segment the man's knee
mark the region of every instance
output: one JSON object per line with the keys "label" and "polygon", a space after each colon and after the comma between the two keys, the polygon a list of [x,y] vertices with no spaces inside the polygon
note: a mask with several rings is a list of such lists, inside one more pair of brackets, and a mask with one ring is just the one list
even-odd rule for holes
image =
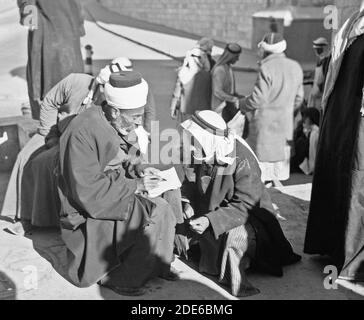
{"label": "man's knee", "polygon": [[34,173],[39,172],[44,172],[48,171],[53,172],[55,165],[56,149],[52,148],[52,149],[45,150],[32,160],[32,169]]}
{"label": "man's knee", "polygon": [[175,226],[177,221],[174,213],[173,208],[165,199],[159,198],[155,200],[155,205],[156,205],[152,213],[152,219],[156,221],[160,221],[162,223],[167,223],[171,225]]}

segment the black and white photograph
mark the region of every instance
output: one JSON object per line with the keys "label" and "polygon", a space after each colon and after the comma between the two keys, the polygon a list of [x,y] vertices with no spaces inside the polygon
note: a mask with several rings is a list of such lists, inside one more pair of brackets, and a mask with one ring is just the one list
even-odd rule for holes
{"label": "black and white photograph", "polygon": [[0,300],[115,300],[127,303],[122,312],[126,319],[181,316],[233,316],[250,300],[364,300],[364,0],[0,0]]}

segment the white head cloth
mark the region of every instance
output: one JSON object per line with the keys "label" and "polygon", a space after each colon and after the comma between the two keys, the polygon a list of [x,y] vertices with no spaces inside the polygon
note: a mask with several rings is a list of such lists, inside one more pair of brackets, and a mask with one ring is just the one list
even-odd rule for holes
{"label": "white head cloth", "polygon": [[[181,126],[195,138],[204,150],[206,157],[200,157],[194,156],[195,160],[210,162],[215,156],[219,162],[231,165],[234,161],[234,158],[227,156],[234,151],[235,145],[235,139],[233,134],[229,133],[228,136],[222,136],[216,135],[209,131],[203,128],[191,119],[182,123]],[[228,130],[225,121],[216,113],[207,109],[206,111],[200,111],[199,116],[205,121],[222,131]]]}
{"label": "white head cloth", "polygon": [[[204,161],[208,162],[215,157],[218,162],[230,165],[232,165],[235,159],[229,156],[234,150],[236,141],[238,141],[246,147],[251,153],[259,164],[260,165],[259,161],[254,152],[244,139],[229,131],[227,136],[217,135],[203,128],[193,120],[189,119],[180,125],[199,142],[205,153],[206,157],[198,157],[194,155],[194,158],[199,161]],[[198,114],[203,120],[219,130],[223,131],[227,130],[227,126],[223,118],[214,111],[207,110],[205,111],[200,111]]]}
{"label": "white head cloth", "polygon": [[96,78],[96,80],[99,84],[104,85],[108,82],[109,82],[110,76],[113,73],[123,71],[133,71],[133,67],[132,63],[128,58],[124,57],[120,57],[116,58],[109,64],[102,69]]}
{"label": "white head cloth", "polygon": [[258,48],[260,48],[269,53],[283,53],[287,48],[287,44],[286,40],[283,40],[274,44],[269,44],[263,41],[258,44]]}
{"label": "white head cloth", "polygon": [[206,52],[199,48],[194,48],[187,52],[184,62],[178,74],[178,76],[183,85],[184,85],[190,82],[196,74],[202,70],[210,71],[210,64],[207,57]]}
{"label": "white head cloth", "polygon": [[143,78],[140,84],[135,85],[130,87],[122,88],[113,87],[110,83],[106,83],[104,92],[107,103],[111,106],[123,110],[127,110],[140,108],[145,106],[147,103],[148,90],[149,90],[147,82]]}

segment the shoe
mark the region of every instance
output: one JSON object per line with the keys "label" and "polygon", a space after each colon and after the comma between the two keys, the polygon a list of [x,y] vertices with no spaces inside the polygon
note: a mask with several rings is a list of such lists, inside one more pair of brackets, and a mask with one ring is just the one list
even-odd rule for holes
{"label": "shoe", "polygon": [[295,253],[292,253],[288,258],[284,259],[283,264],[285,266],[291,265],[299,262],[302,260],[302,257],[299,255]]}
{"label": "shoe", "polygon": [[125,296],[141,296],[145,294],[146,293],[146,289],[142,287],[141,288],[137,288],[119,287],[114,285],[106,284],[102,284],[100,280],[99,282],[97,282],[98,285],[109,289],[120,295]]}
{"label": "shoe", "polygon": [[160,274],[160,279],[161,278],[167,281],[176,281],[180,280],[180,272],[175,269],[176,268],[171,267],[169,271],[166,272],[161,275]]}
{"label": "shoe", "polygon": [[260,290],[252,286],[250,287],[246,287],[242,288],[236,296],[236,297],[240,298],[244,298],[260,294]]}

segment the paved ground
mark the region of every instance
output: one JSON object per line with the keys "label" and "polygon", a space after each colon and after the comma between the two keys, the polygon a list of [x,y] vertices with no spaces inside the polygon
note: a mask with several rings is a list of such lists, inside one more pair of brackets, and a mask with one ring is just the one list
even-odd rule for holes
{"label": "paved ground", "polygon": [[[65,249],[57,230],[36,230],[27,238],[15,236],[3,231],[9,222],[0,219],[0,299],[125,299],[107,290],[101,289],[97,286],[85,289],[74,288],[65,278]],[[104,31],[92,21],[86,22],[87,36],[81,40],[83,45],[90,43],[94,46],[95,56],[94,66],[95,72],[112,58],[122,55],[127,55],[134,60],[136,69],[140,70],[150,83],[156,98],[158,108],[157,115],[163,128],[175,126],[169,116],[168,107],[175,79],[175,69],[179,66],[179,62],[171,59],[167,56],[127,40],[125,36],[135,39],[150,46],[156,46],[158,50],[165,50],[167,41],[173,49],[170,53],[177,56],[188,50],[196,38],[192,35],[182,33],[162,27],[148,24],[132,19],[108,13],[103,10],[97,10],[104,28],[111,28],[114,34]],[[253,284],[261,290],[261,294],[248,299],[315,299],[319,300],[332,299],[344,300],[361,298],[340,286],[338,290],[326,290],[323,285],[324,278],[323,269],[329,262],[323,259],[304,256],[301,263],[285,269],[285,276],[280,279],[253,273],[248,276]],[[20,113],[19,101],[26,100],[26,84],[24,79],[26,59],[26,32],[17,25],[17,10],[2,11],[0,7],[0,87],[0,116],[7,116]],[[304,236],[310,195],[310,179],[302,175],[295,175],[285,184],[290,186],[277,190],[271,190],[272,196],[281,209],[282,213],[288,220],[282,223],[284,231],[298,253],[302,253]],[[177,258],[174,266],[181,271],[183,280],[176,283],[170,283],[160,280],[156,280],[150,283],[147,295],[142,299],[234,299],[226,290],[218,285],[211,279],[204,277]],[[255,81],[255,73],[245,72],[237,72],[239,92],[248,94]],[[9,175],[3,172],[0,176],[0,207],[1,207]],[[37,277],[36,286],[32,286],[32,274]],[[249,59],[253,61],[250,54],[244,54],[242,59]],[[7,30],[12,30],[12,36],[8,35]],[[120,32],[124,38],[115,35]],[[358,291],[363,289],[350,287]],[[89,10],[96,10],[94,6]]]}

